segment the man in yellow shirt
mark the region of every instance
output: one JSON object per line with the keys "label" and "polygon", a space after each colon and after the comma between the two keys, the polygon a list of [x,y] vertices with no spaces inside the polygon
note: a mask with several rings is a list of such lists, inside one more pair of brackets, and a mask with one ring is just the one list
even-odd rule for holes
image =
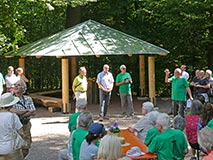
{"label": "man in yellow shirt", "polygon": [[88,83],[87,81],[86,74],[87,72],[85,67],[80,67],[79,71],[79,75],[75,77],[75,78],[72,85],[72,89],[76,99],[76,104],[80,98],[81,99],[82,99],[86,101],[87,103],[87,87]]}

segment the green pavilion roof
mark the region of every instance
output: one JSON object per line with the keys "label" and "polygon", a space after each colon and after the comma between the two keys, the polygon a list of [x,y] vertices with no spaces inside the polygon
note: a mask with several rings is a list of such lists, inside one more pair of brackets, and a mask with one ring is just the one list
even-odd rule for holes
{"label": "green pavilion roof", "polygon": [[14,55],[25,56],[74,56],[105,55],[113,55],[136,54],[165,54],[165,55],[169,53],[169,51],[132,36],[92,20],[89,20],[84,22],[48,37],[42,39],[22,47],[15,53],[11,53]]}

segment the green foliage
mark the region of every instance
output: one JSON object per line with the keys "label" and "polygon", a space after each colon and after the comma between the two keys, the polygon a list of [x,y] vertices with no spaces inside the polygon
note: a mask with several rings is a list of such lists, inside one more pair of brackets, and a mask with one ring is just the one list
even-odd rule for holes
{"label": "green foliage", "polygon": [[[156,56],[156,86],[157,94],[164,95],[169,95],[171,86],[164,83],[164,69],[169,67],[171,71],[182,64],[186,64],[188,66],[187,70],[192,78],[194,74],[194,69],[204,69],[208,68],[213,69],[213,52],[213,6],[211,0],[200,1],[198,0],[181,1],[177,0],[148,0],[139,0],[135,1],[129,0],[99,0],[95,3],[87,3],[94,0],[3,0],[0,4],[0,55],[4,54],[34,41],[53,34],[65,28],[66,14],[66,6],[76,6],[81,5],[82,16],[80,20],[84,21],[88,19],[92,19],[131,35],[139,38],[151,43],[169,50],[170,54],[166,57]],[[60,73],[60,64],[59,60],[53,57],[48,60],[46,58],[37,59],[29,57],[27,60],[27,72],[32,80],[31,88],[38,89],[50,89],[52,84],[56,88],[60,88],[61,77]],[[78,66],[85,65],[88,70],[88,77],[96,77],[97,73],[102,70],[103,64],[108,63],[114,76],[119,72],[119,66],[124,63],[127,67],[127,70],[131,73],[134,82],[133,89],[134,92],[139,92],[139,65],[137,56],[128,57],[127,55],[118,57],[114,56],[99,57],[101,58],[91,57],[78,57]],[[0,59],[2,67],[1,70],[6,71],[5,67],[11,64],[17,67],[17,61],[10,59]],[[54,70],[54,76],[56,80],[50,80],[52,76],[49,70]],[[148,68],[146,68],[146,84],[148,84],[148,80],[147,76]],[[38,66],[42,66],[42,70],[38,70]],[[144,63],[147,65],[147,61]]]}

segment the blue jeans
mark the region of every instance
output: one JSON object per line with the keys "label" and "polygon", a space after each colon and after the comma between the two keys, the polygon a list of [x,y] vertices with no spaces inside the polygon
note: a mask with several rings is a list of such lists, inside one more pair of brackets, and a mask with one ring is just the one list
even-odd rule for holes
{"label": "blue jeans", "polygon": [[104,92],[103,90],[99,89],[99,94],[100,108],[99,106],[100,109],[99,116],[106,116],[108,109],[108,108],[110,101],[111,96],[111,92]]}
{"label": "blue jeans", "polygon": [[128,109],[129,113],[128,116],[133,116],[134,114],[133,102],[132,95],[131,93],[120,93],[121,104],[122,114],[125,115],[127,114],[126,109],[126,101],[128,104]]}

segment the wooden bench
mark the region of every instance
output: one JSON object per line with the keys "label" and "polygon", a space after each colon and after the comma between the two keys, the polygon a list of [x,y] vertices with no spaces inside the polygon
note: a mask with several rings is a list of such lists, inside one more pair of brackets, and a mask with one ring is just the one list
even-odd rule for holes
{"label": "wooden bench", "polygon": [[62,100],[61,98],[57,98],[48,96],[44,96],[39,93],[39,94],[37,93],[33,93],[35,94],[30,94],[30,97],[33,99],[34,103],[40,104],[41,105],[45,107],[48,107],[48,110],[51,112],[53,112],[54,108],[56,108],[61,109],[62,107]]}

